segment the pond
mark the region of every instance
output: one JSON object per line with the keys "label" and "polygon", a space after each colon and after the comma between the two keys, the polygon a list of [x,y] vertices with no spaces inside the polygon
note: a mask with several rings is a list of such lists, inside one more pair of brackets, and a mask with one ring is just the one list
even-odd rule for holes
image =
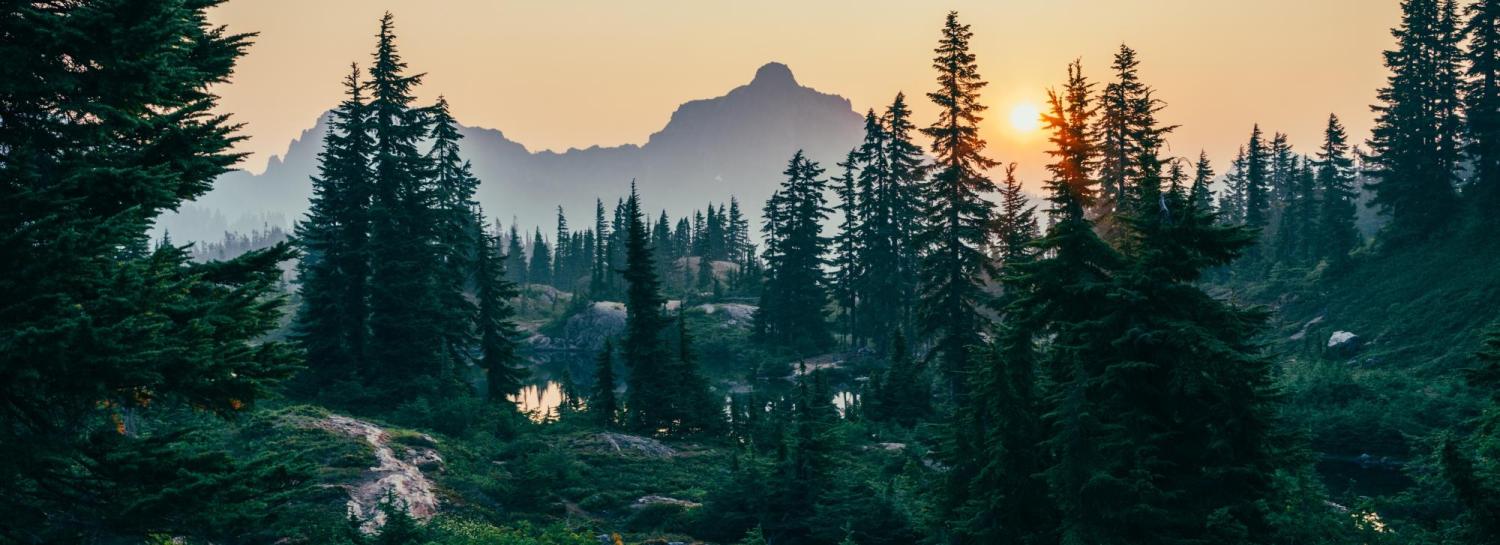
{"label": "pond", "polygon": [[[592,357],[584,353],[562,352],[549,352],[531,355],[530,374],[528,382],[518,394],[508,397],[521,411],[537,422],[555,417],[558,408],[563,402],[563,377],[570,378],[578,392],[585,396],[594,390],[594,362]],[[837,388],[831,401],[842,417],[850,406],[858,402],[858,394],[847,389]],[[735,386],[729,381],[719,381],[716,388],[720,391],[743,391],[744,386]],[[617,368],[616,377],[624,377],[625,370]],[[623,384],[617,387],[623,397]],[[730,397],[725,396],[727,410]]]}

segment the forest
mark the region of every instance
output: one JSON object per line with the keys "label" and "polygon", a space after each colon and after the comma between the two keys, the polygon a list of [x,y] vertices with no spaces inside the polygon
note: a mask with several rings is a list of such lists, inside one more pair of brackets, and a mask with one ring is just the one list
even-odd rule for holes
{"label": "forest", "polygon": [[[929,87],[864,113],[864,140],[836,162],[792,153],[765,203],[705,190],[700,210],[674,216],[627,176],[582,215],[557,205],[555,226],[521,226],[475,200],[478,186],[450,103],[417,100],[427,74],[403,60],[397,14],[370,21],[369,55],[326,77],[343,85],[318,157],[308,210],[289,231],[273,226],[203,245],[150,235],[157,218],[197,198],[244,159],[242,127],[216,96],[258,36],[211,23],[207,13],[226,0],[43,0],[3,2],[0,26],[0,453],[0,543],[456,545],[937,545],[1500,544],[1500,124],[1500,0],[1405,0],[1383,60],[1388,76],[1367,110],[1375,129],[1360,143],[1331,112],[1305,150],[1272,127],[1248,126],[1229,165],[1172,147],[1169,95],[1140,76],[1146,57],[1124,44],[1110,57],[1058,65],[1039,120],[1047,139],[1046,179],[1025,181],[981,136],[989,82],[971,40],[990,23],[952,12],[933,26]],[[933,105],[929,119],[912,112],[918,100]]]}

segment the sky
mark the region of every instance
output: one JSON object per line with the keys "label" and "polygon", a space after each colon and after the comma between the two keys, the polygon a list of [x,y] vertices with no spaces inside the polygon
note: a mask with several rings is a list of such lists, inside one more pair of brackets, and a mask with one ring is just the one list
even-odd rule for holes
{"label": "sky", "polygon": [[[1092,81],[1107,82],[1112,55],[1123,42],[1139,52],[1142,77],[1167,104],[1161,120],[1179,127],[1169,139],[1172,156],[1192,157],[1206,149],[1220,172],[1256,122],[1267,132],[1284,131],[1300,151],[1313,153],[1330,112],[1340,115],[1355,142],[1367,138],[1375,92],[1386,80],[1380,52],[1392,45],[1389,29],[1400,20],[1397,0],[1003,0],[928,2],[885,0],[762,0],[755,2],[664,0],[603,1],[417,0],[233,0],[211,11],[211,20],[234,31],[260,33],[230,82],[217,88],[223,111],[231,112],[251,139],[239,147],[252,155],[241,167],[257,172],[338,100],[349,63],[368,64],[381,13],[394,13],[399,47],[411,70],[428,74],[416,96],[427,104],[444,94],[462,124],[497,129],[534,151],[644,143],[683,101],[718,96],[749,81],[758,67],[771,60],[788,64],[802,85],[849,98],[857,111],[885,106],[899,90],[918,98],[935,87],[931,59],[946,11],[953,9],[971,26],[981,74],[989,82],[981,101],[990,107],[981,128],[995,160],[1018,163],[1023,182],[1035,189],[1046,161],[1045,132],[1021,127],[1011,119],[1042,105],[1048,88],[1062,84],[1068,62],[1079,58]],[[919,127],[931,121],[935,108],[921,98],[910,100]]]}

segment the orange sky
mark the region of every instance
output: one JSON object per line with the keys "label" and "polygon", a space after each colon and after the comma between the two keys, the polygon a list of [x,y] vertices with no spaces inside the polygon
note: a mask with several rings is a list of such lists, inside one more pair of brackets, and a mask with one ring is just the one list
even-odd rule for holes
{"label": "orange sky", "polygon": [[[1257,121],[1268,131],[1286,131],[1301,151],[1312,152],[1329,112],[1338,113],[1358,141],[1366,138],[1371,117],[1368,107],[1386,74],[1380,60],[1400,11],[1395,0],[1012,0],[925,2],[882,0],[763,0],[755,2],[663,0],[604,1],[392,0],[233,0],[211,15],[234,31],[261,33],[229,85],[219,87],[223,108],[244,124],[252,139],[241,148],[254,154],[243,166],[256,172],[337,100],[348,62],[368,60],[381,11],[395,13],[400,49],[412,69],[429,73],[417,95],[425,102],[446,94],[459,120],[468,125],[496,128],[533,150],[645,142],[683,101],[716,96],[749,81],[757,67],[772,59],[789,65],[801,84],[848,97],[858,110],[887,103],[898,90],[917,97],[933,88],[930,58],[945,11],[955,8],[971,26],[982,75],[990,82],[983,99],[991,108],[984,129],[995,159],[1019,162],[1028,185],[1041,177],[1045,139],[1041,132],[1017,132],[1009,121],[1011,108],[1023,103],[1041,104],[1046,88],[1062,81],[1067,61],[1080,57],[1093,80],[1107,80],[1110,56],[1121,41],[1140,51],[1143,77],[1169,105],[1162,120],[1183,125],[1170,139],[1174,155],[1193,156],[1206,147],[1219,170]],[[928,101],[912,100],[919,126],[931,119]]]}

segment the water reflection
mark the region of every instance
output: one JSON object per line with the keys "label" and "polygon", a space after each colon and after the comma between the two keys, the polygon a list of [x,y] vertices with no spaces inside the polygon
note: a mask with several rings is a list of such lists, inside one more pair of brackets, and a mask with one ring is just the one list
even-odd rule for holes
{"label": "water reflection", "polygon": [[[563,402],[563,388],[561,382],[554,380],[543,380],[523,387],[519,394],[507,397],[524,413],[530,415],[533,420],[540,422],[554,418]],[[846,417],[849,408],[858,404],[859,394],[849,391],[837,391],[830,401],[841,417]],[[726,415],[731,409],[732,396],[724,396]],[[585,391],[592,391],[591,387]]]}

